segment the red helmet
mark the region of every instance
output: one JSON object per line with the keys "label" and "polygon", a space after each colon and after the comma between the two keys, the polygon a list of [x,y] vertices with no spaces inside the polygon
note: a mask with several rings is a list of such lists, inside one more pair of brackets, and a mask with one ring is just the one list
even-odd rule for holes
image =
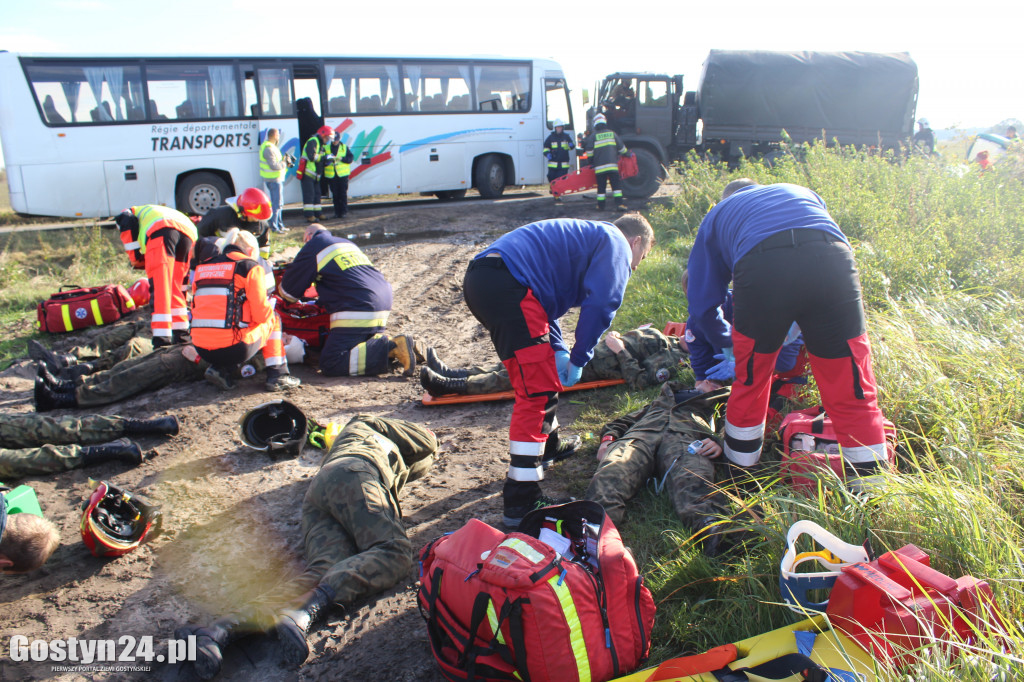
{"label": "red helmet", "polygon": [[80,530],[83,542],[93,555],[99,557],[121,556],[133,550],[146,540],[147,536],[154,535],[159,532],[161,513],[158,507],[143,497],[129,493],[102,480],[83,504],[83,513],[80,524]]}
{"label": "red helmet", "polygon": [[326,125],[319,128],[316,134],[317,135],[322,137],[325,136],[329,137],[334,135],[334,129]]}
{"label": "red helmet", "polygon": [[149,302],[151,294],[150,286],[148,278],[140,278],[127,289],[137,308],[144,306]]}
{"label": "red helmet", "polygon": [[272,214],[272,209],[270,200],[262,190],[255,188],[248,188],[237,198],[237,206],[241,209],[245,216],[252,220],[260,221],[269,219]]}

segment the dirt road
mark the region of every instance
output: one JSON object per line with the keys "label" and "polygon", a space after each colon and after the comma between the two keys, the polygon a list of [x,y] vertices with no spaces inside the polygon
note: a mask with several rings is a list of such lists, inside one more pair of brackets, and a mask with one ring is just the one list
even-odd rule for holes
{"label": "dirt road", "polygon": [[[207,622],[245,599],[262,593],[300,569],[301,541],[298,532],[302,496],[319,463],[320,453],[308,447],[299,459],[278,461],[243,448],[236,437],[238,419],[246,410],[271,398],[254,378],[232,393],[221,393],[205,382],[174,386],[110,407],[102,412],[142,418],[173,412],[182,420],[182,434],[169,440],[145,439],[139,442],[159,455],[136,469],[105,465],[32,480],[47,516],[61,528],[62,544],[44,569],[33,576],[0,577],[0,641],[5,647],[12,633],[37,638],[114,639],[152,635],[155,655],[167,651],[161,642],[186,622]],[[522,224],[551,217],[605,218],[592,210],[594,195],[570,197],[557,208],[547,196],[513,193],[501,201],[436,202],[360,210],[343,225],[326,222],[340,234],[370,234],[393,242],[364,247],[370,258],[395,286],[395,304],[388,330],[412,334],[433,344],[453,365],[475,363],[496,357],[486,334],[462,302],[461,282],[467,261],[494,237]],[[412,543],[416,548],[475,517],[497,526],[500,520],[510,403],[494,403],[438,408],[422,407],[419,381],[395,375],[368,379],[324,378],[309,367],[297,367],[304,385],[287,396],[315,420],[344,422],[358,412],[397,417],[422,423],[437,432],[442,448],[430,475],[406,487],[401,503]],[[415,600],[415,574],[398,585],[375,598],[330,613],[329,625],[311,636],[312,656],[298,672],[280,667],[276,641],[265,637],[251,638],[231,650],[220,679],[439,680]],[[93,558],[79,540],[78,505],[86,494],[90,476],[150,495],[164,504],[164,534],[138,551],[112,561]],[[13,663],[0,651],[0,679],[192,679],[189,669],[153,662],[150,673],[54,672],[50,663]],[[26,360],[0,374],[0,411],[30,412],[33,368]],[[575,408],[564,401],[558,415],[571,432]],[[61,336],[54,343],[64,348],[75,340]],[[566,483],[554,471],[553,487]]]}

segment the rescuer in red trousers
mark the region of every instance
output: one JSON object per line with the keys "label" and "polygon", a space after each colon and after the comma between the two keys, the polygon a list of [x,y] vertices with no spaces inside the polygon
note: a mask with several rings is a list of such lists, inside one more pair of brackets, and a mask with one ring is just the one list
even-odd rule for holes
{"label": "rescuer in red trousers", "polygon": [[193,245],[197,239],[197,231],[193,222],[181,212],[159,205],[144,205],[128,208],[115,218],[125,250],[133,267],[145,270],[151,284],[153,311],[151,324],[154,348],[188,341],[189,322],[186,299],[183,289],[187,278]]}

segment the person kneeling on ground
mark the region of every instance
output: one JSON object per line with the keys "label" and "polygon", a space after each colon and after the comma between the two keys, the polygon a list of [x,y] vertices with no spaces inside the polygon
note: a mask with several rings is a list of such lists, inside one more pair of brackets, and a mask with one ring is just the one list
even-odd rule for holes
{"label": "person kneeling on ground", "polygon": [[143,460],[142,448],[125,436],[154,435],[177,435],[179,428],[178,419],[173,415],[147,420],[130,419],[118,416],[87,415],[80,417],[65,417],[57,418],[32,414],[0,415],[0,477],[10,479],[36,475],[49,474],[109,461],[122,461],[135,465],[141,464]]}
{"label": "person kneeling on ground", "polygon": [[305,593],[288,609],[278,612],[272,621],[258,614],[255,607],[246,607],[243,612],[226,616],[205,627],[191,625],[176,629],[175,637],[197,636],[198,658],[193,664],[200,677],[208,680],[220,671],[223,647],[244,636],[274,629],[282,645],[285,662],[294,667],[304,662],[310,653],[306,637],[312,626],[324,620],[331,606],[348,604],[391,587],[408,577],[413,565],[413,549],[403,525],[397,499],[405,483],[422,477],[431,465],[438,445],[435,435],[426,428],[407,421],[359,415],[350,420],[334,442],[305,495],[302,505],[302,530],[307,568],[278,594],[263,595],[252,603],[287,600],[290,593]]}
{"label": "person kneeling on ground", "polygon": [[315,281],[318,302],[330,315],[330,332],[320,354],[320,370],[326,376],[373,376],[389,371],[393,363],[402,365],[404,376],[413,376],[417,357],[412,335],[399,335],[389,338],[384,332],[393,302],[392,286],[354,242],[334,236],[321,225],[315,222],[307,227],[304,237],[305,243],[285,272],[278,291],[284,300],[295,303]]}
{"label": "person kneeling on ground", "polygon": [[[607,379],[623,378],[630,389],[639,390],[662,383],[672,377],[688,355],[685,344],[676,336],[667,336],[654,328],[640,328],[622,334],[612,331],[595,347],[593,359],[582,368],[581,383]],[[428,347],[426,353],[427,367],[421,368],[421,384],[432,395],[458,394],[477,395],[513,390],[507,371],[502,363],[464,368],[449,368],[438,356],[433,347]]]}
{"label": "person kneeling on ground", "polygon": [[[710,556],[718,554],[725,508],[714,483],[731,477],[733,472],[727,459],[722,457],[721,431],[725,424],[720,414],[730,394],[729,388],[703,393],[677,382],[666,382],[657,400],[647,406],[608,423],[602,431],[602,442],[597,455],[600,462],[584,498],[600,503],[617,526],[624,519],[626,502],[635,496],[650,478],[654,479],[656,493],[666,487],[678,518],[695,533],[704,530],[704,552]],[[700,440],[698,448],[690,446]]]}
{"label": "person kneeling on ground", "polygon": [[25,573],[41,567],[52,554],[59,544],[59,532],[53,523],[43,517],[33,490],[24,485],[13,491],[0,483],[0,573],[5,574]]}
{"label": "person kneeling on ground", "polygon": [[267,294],[265,272],[259,263],[256,239],[251,233],[232,228],[226,236],[222,253],[199,264],[196,269],[192,305],[192,332],[193,342],[200,356],[211,365],[204,374],[208,381],[226,391],[236,385],[231,375],[235,369],[261,351],[267,368],[267,391],[279,391],[297,387],[301,383],[299,379],[290,375],[281,335],[281,322]]}

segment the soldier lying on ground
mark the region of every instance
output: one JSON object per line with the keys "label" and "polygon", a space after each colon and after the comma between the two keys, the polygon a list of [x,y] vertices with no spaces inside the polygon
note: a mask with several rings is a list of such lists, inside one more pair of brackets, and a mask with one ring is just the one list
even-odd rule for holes
{"label": "soldier lying on ground", "polygon": [[[623,378],[631,389],[641,389],[661,383],[672,377],[679,366],[687,357],[686,345],[677,337],[667,336],[652,328],[640,328],[621,334],[609,331],[602,343],[598,343],[594,351],[594,357],[583,368],[581,382]],[[426,354],[428,367],[421,368],[420,378],[422,385],[431,395],[458,394],[476,395],[512,390],[507,371],[502,363],[458,369],[448,367],[438,356],[433,347],[428,347]]]}
{"label": "soldier lying on ground", "polygon": [[64,353],[54,352],[35,340],[28,341],[28,354],[31,359],[43,364],[53,376],[66,380],[72,380],[77,377],[108,369],[122,361],[146,355],[153,351],[152,338],[140,335],[149,331],[149,322],[144,318],[138,316],[124,324],[117,324],[106,329],[96,336],[90,344],[75,346]]}
{"label": "soldier lying on ground", "polygon": [[309,652],[306,635],[311,626],[324,619],[332,604],[343,605],[387,589],[408,576],[413,564],[413,550],[402,523],[397,499],[404,483],[422,477],[431,465],[438,444],[433,433],[417,424],[401,420],[361,415],[354,417],[339,434],[306,493],[302,506],[302,526],[307,570],[275,592],[258,598],[252,603],[285,602],[293,594],[304,592],[291,609],[280,611],[271,619],[252,604],[205,627],[185,626],[176,630],[175,637],[198,636],[198,658],[193,664],[198,675],[207,680],[220,671],[223,647],[244,636],[275,629],[287,664],[295,666],[305,661]]}
{"label": "soldier lying on ground", "polygon": [[[587,490],[585,498],[600,503],[617,526],[623,520],[626,502],[637,494],[649,479],[654,478],[656,492],[667,489],[676,513],[682,522],[696,532],[718,523],[725,511],[716,491],[715,482],[728,472],[729,462],[723,458],[720,432],[724,422],[724,405],[730,394],[729,388],[703,393],[675,381],[663,384],[661,395],[648,406],[611,422],[604,427],[598,456],[601,462]],[[705,539],[704,552],[712,556],[718,553],[721,534],[710,532]],[[689,448],[696,441],[702,441],[698,448]]]}
{"label": "soldier lying on ground", "polygon": [[177,435],[179,428],[178,419],[173,415],[147,420],[130,419],[118,416],[87,415],[80,417],[67,416],[58,418],[33,414],[0,415],[0,478],[10,479],[61,472],[83,466],[110,461],[123,461],[138,466],[143,460],[141,447],[124,436],[151,435]]}
{"label": "soldier lying on ground", "polygon": [[25,499],[23,494],[20,501],[11,500],[8,496],[12,492],[0,482],[0,574],[10,574],[23,573],[36,569],[43,565],[59,544],[59,532],[53,523],[43,517],[36,501],[34,491],[25,487],[19,488],[12,497],[17,496],[18,492],[28,490],[30,499]]}

